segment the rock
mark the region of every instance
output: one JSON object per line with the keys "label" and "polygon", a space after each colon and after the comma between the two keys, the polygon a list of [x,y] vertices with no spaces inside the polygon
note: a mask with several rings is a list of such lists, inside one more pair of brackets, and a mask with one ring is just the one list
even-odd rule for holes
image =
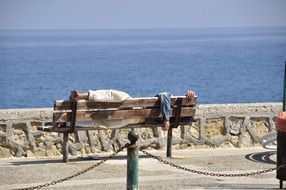
{"label": "rock", "polygon": [[253,146],[252,138],[251,137],[249,133],[243,133],[242,136],[242,147],[249,147]]}
{"label": "rock", "polygon": [[218,137],[220,137],[224,135],[225,129],[223,120],[219,119],[211,119],[207,121],[205,127],[205,137],[209,139],[214,139]]}
{"label": "rock", "polygon": [[200,133],[199,129],[200,131],[199,125],[192,125],[188,128],[188,132],[193,138],[198,139],[200,139]]}
{"label": "rock", "polygon": [[38,149],[35,153],[34,151],[34,156],[37,157],[43,157],[47,156],[46,151],[47,150],[42,149]]}
{"label": "rock", "polygon": [[46,155],[49,156],[57,156],[61,155],[61,153],[54,144],[53,146],[52,144],[51,148],[46,151]]}
{"label": "rock", "polygon": [[153,136],[153,132],[151,128],[150,129],[144,128],[142,130],[141,128],[140,135],[143,140],[151,139]]}
{"label": "rock", "polygon": [[31,157],[35,157],[34,153],[30,150],[28,150],[27,149],[26,154],[28,158]]}
{"label": "rock", "polygon": [[267,124],[267,122],[265,121],[257,121],[254,126],[256,135],[261,138],[262,136],[266,135],[269,131]]}
{"label": "rock", "polygon": [[2,147],[0,147],[0,158],[8,158],[12,156],[10,150],[10,149]]}

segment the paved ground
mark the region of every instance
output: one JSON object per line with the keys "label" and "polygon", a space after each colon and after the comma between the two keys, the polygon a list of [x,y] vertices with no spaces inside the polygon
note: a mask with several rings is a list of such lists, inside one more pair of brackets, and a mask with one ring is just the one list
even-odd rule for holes
{"label": "paved ground", "polygon": [[[143,190],[148,189],[177,189],[181,190],[192,189],[278,189],[279,185],[279,181],[275,178],[276,172],[267,173],[258,176],[240,177],[230,178],[232,177],[214,177],[195,174],[184,171],[165,165],[154,159],[146,156],[140,152],[139,167],[139,189]],[[268,168],[275,168],[276,152],[260,148],[253,148],[225,149],[197,149],[178,151],[173,151],[174,158],[168,160],[174,163],[191,169],[214,172],[225,173],[240,173],[251,172]],[[0,189],[11,189],[28,187],[46,183],[61,178],[65,177],[84,169],[100,161],[97,160],[91,160],[86,157],[73,157],[69,163],[62,163],[60,157],[52,157],[54,158],[23,159],[0,159]],[[65,182],[43,189],[53,189],[60,190],[67,189],[71,190],[82,189],[126,189],[126,151],[121,153],[117,156],[89,172]],[[165,152],[161,151],[151,151],[152,154],[165,158]],[[100,153],[99,158],[107,157],[107,154],[101,155]]]}

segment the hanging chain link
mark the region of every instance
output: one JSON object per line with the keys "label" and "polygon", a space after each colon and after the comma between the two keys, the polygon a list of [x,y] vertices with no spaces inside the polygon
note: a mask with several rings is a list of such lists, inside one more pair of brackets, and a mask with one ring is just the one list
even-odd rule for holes
{"label": "hanging chain link", "polygon": [[49,187],[49,186],[64,182],[65,181],[66,181],[81,175],[99,166],[108,160],[114,157],[115,156],[124,149],[128,147],[129,145],[129,143],[128,143],[124,145],[124,146],[120,148],[112,154],[106,158],[101,160],[101,161],[81,171],[64,178],[52,181],[53,182],[43,184],[41,185],[33,186],[25,188],[15,189],[13,190],[29,190],[40,189],[44,187]]}
{"label": "hanging chain link", "polygon": [[230,174],[218,173],[202,171],[192,169],[180,166],[173,163],[169,161],[165,160],[158,156],[156,156],[144,150],[140,149],[140,151],[149,156],[155,159],[164,164],[169,165],[172,167],[189,172],[193,173],[200,174],[208,176],[225,177],[238,177],[253,176],[263,174],[284,168],[286,167],[286,164],[281,165],[277,167],[266,169],[258,171],[243,173],[236,173]]}
{"label": "hanging chain link", "polygon": [[[281,165],[276,167],[252,172],[240,173],[232,173],[228,174],[203,171],[196,170],[180,166],[173,163],[158,156],[152,154],[142,149],[139,150],[148,156],[157,160],[162,163],[178,169],[193,173],[209,176],[224,177],[242,177],[253,176],[263,174],[284,168],[286,167],[286,164]],[[118,154],[120,152],[126,148],[130,146],[129,142],[112,154],[106,158],[95,164],[85,169],[70,176],[56,180],[52,181],[53,182],[43,184],[41,185],[33,186],[25,188],[15,189],[13,190],[29,190],[40,189],[44,187],[48,187],[71,179],[81,175],[99,166],[108,160],[112,158]]]}

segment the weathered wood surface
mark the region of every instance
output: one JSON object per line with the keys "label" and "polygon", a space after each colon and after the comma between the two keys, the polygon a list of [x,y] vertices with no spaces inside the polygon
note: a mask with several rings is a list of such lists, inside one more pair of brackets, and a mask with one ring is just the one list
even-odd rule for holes
{"label": "weathered wood surface", "polygon": [[[76,121],[100,120],[106,120],[125,119],[136,119],[157,118],[161,118],[162,116],[159,108],[157,109],[150,109],[145,109],[123,110],[108,110],[86,111],[77,111],[76,117]],[[55,123],[70,122],[71,120],[71,112],[61,112],[57,113],[54,113],[54,117],[53,120]],[[182,107],[181,110],[181,117],[191,117],[195,115],[195,107]],[[171,110],[171,114],[170,115],[171,117],[175,117],[176,112],[176,108],[175,108]]]}
{"label": "weathered wood surface", "polygon": [[[134,124],[130,124],[126,126],[122,127],[123,128],[133,128],[152,127],[156,128],[154,127],[162,126],[162,121],[158,120],[153,120],[151,121],[146,121],[142,123]],[[51,128],[41,129],[42,130],[48,132],[62,132],[60,133],[66,132],[68,132],[72,129],[71,128],[70,126],[64,126],[60,127],[54,126],[49,127]],[[82,126],[79,124],[75,127],[74,131],[80,131],[97,130],[113,129],[115,129],[111,127],[111,128],[108,127],[104,128],[100,128],[92,126],[92,124],[89,126]],[[189,117],[182,117],[179,122],[179,125],[188,125],[194,120],[190,120]],[[175,124],[175,121],[170,121],[171,126]],[[185,120],[189,120],[190,121],[185,121]]]}
{"label": "weathered wood surface", "polygon": [[[158,107],[160,106],[160,102],[157,97],[148,97],[146,98],[134,98],[126,100],[122,102],[99,102],[80,100],[77,104],[77,110],[102,109],[110,109],[108,108],[124,109],[134,107]],[[182,106],[193,106],[195,105],[197,101],[197,97],[193,98],[190,100],[188,99],[184,96],[175,96],[171,98],[171,105],[172,107],[176,105],[177,103],[177,98],[182,98]],[[71,110],[72,106],[70,105],[72,105],[71,101],[57,100],[54,103],[54,110],[56,111],[67,110]]]}

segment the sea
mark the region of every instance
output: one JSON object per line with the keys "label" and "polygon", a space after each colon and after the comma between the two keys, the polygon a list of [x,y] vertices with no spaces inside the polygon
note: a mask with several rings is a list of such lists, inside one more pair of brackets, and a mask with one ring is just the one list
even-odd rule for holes
{"label": "sea", "polygon": [[282,102],[283,98],[284,75],[286,56],[286,27],[252,27],[248,28],[207,28],[185,29],[135,29],[101,30],[11,30],[0,31],[0,109],[15,108],[35,108],[52,107],[54,99],[68,99],[70,91],[75,89],[84,92],[91,89],[115,89],[127,92],[133,97],[153,96],[162,91],[167,91],[175,95],[184,95],[187,89],[191,89],[196,92],[199,104],[249,103],[260,102]]}

